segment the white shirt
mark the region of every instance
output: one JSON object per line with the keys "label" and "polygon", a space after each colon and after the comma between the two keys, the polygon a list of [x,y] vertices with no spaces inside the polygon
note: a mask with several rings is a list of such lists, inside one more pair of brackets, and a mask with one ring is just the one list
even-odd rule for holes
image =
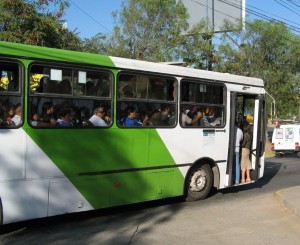
{"label": "white shirt", "polygon": [[13,121],[16,126],[18,126],[21,122],[21,116],[17,115],[13,115],[15,116],[11,119]]}
{"label": "white shirt", "polygon": [[186,113],[182,113],[182,124],[183,126],[187,126],[191,124],[192,123],[192,119],[186,115],[188,114]]}
{"label": "white shirt", "polygon": [[106,122],[101,118],[96,115],[94,115],[88,120],[92,123],[93,123],[94,126],[107,126]]}
{"label": "white shirt", "polygon": [[243,133],[241,129],[236,126],[235,127],[235,152],[239,152],[240,150],[240,143],[243,139]]}

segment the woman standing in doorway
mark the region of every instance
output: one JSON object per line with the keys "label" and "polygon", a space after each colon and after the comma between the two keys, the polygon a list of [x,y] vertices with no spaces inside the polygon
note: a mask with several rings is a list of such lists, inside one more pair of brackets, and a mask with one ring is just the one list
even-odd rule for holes
{"label": "woman standing in doorway", "polygon": [[243,141],[241,145],[242,146],[242,150],[241,169],[241,183],[245,183],[245,180],[247,183],[252,181],[250,177],[251,164],[250,157],[250,151],[252,143],[252,135],[253,129],[252,125],[247,125],[245,129],[244,134]]}

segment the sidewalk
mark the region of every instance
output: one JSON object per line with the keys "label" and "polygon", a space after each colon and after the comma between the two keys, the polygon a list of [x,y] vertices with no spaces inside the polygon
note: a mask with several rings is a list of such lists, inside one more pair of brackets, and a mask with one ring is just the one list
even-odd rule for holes
{"label": "sidewalk", "polygon": [[298,217],[300,218],[300,186],[294,186],[296,187],[291,187],[289,188],[276,191],[274,195],[275,195],[276,199],[281,202],[282,205],[287,208]]}

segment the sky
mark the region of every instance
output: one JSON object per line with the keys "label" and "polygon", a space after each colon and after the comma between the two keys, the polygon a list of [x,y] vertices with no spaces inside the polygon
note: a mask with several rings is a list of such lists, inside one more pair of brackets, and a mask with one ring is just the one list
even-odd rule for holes
{"label": "sky", "polygon": [[[121,4],[124,0],[69,0],[71,6],[67,9],[65,17],[69,31],[76,31],[81,38],[90,38],[101,32],[102,33],[111,33],[113,30],[114,24],[112,16],[112,11],[120,10]],[[273,18],[286,23],[291,27],[298,27],[297,34],[300,34],[300,0],[246,0],[246,13],[251,19],[266,18]],[[234,2],[239,0],[230,0]],[[190,0],[194,2],[198,0]],[[213,0],[216,1],[220,0]]]}

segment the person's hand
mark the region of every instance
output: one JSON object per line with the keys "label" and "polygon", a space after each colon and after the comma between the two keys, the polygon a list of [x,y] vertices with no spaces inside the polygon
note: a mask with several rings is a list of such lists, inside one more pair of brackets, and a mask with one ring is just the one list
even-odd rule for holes
{"label": "person's hand", "polygon": [[202,116],[202,112],[198,111],[200,112],[197,112],[197,117],[199,120]]}
{"label": "person's hand", "polygon": [[53,118],[50,119],[50,124],[52,125],[56,125],[56,120]]}
{"label": "person's hand", "polygon": [[147,114],[144,118],[143,122],[147,122],[149,119],[148,115]]}
{"label": "person's hand", "polygon": [[40,120],[39,119],[39,118],[38,114],[34,114],[33,116],[33,120],[36,121]]}

